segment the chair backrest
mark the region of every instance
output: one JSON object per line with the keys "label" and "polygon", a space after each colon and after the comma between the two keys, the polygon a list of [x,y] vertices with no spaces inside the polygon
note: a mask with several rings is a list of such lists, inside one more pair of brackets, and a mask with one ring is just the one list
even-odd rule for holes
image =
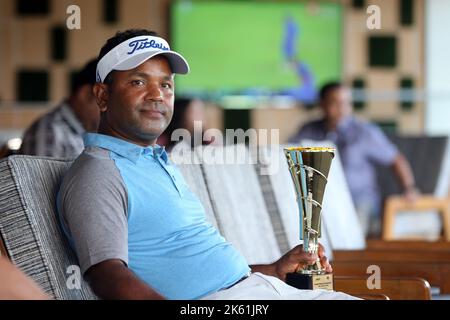
{"label": "chair backrest", "polygon": [[[31,278],[50,296],[57,299],[95,299],[96,297],[82,277],[78,277],[77,270],[78,263],[75,255],[68,244],[60,229],[57,221],[55,196],[58,189],[61,178],[70,165],[71,161],[48,158],[27,156],[12,156],[0,161],[0,232],[3,238],[5,247],[12,262]],[[77,289],[77,281],[81,284],[81,289]],[[66,285],[73,280],[72,285]]]}
{"label": "chair backrest", "polygon": [[[224,237],[236,247],[244,256],[250,264],[261,263],[270,263],[279,258],[281,254],[264,200],[255,170],[254,164],[249,160],[251,157],[247,148],[241,144],[223,147],[217,147],[209,146],[205,148],[196,148],[201,160],[206,185],[209,191],[210,196],[217,222]],[[205,156],[214,153],[215,157]]]}
{"label": "chair backrest", "polygon": [[[388,294],[390,300],[431,300],[431,295],[430,286],[428,282],[422,278],[400,277],[389,277],[383,276],[380,280],[380,286],[376,288],[369,288],[367,284],[367,276],[335,276],[334,281],[335,288],[337,291],[341,291],[364,298],[363,295],[370,294],[368,295],[377,294]],[[368,299],[372,299],[369,295]]]}

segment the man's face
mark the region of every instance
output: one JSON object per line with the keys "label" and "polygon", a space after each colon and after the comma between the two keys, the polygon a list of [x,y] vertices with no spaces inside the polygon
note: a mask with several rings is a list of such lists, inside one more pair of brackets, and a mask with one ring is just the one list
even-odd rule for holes
{"label": "man's face", "polygon": [[157,138],[167,127],[171,120],[173,114],[174,98],[174,78],[168,61],[163,56],[157,56],[148,60],[132,70],[124,71],[115,71],[113,75],[112,83],[107,86],[104,99],[98,99],[101,110],[103,114],[101,127],[105,125],[108,129],[108,133],[113,135],[144,146],[154,144]]}
{"label": "man's face", "polygon": [[323,108],[324,115],[327,121],[333,124],[337,124],[348,116],[352,113],[352,108],[351,101],[350,92],[347,88],[343,87],[339,87],[333,89],[328,92],[321,102],[322,110]]}

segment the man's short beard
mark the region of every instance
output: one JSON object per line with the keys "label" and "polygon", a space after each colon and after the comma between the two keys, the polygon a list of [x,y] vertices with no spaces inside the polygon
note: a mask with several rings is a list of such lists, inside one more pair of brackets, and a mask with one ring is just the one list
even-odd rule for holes
{"label": "man's short beard", "polygon": [[144,141],[151,141],[157,139],[166,129],[168,125],[168,124],[163,126],[158,134],[147,132],[144,131],[140,128],[136,126],[129,126],[129,128],[135,137],[136,137]]}

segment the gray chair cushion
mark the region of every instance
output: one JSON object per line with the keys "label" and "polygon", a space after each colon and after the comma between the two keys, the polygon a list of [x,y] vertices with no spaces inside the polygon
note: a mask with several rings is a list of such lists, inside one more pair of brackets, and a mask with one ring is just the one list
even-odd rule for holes
{"label": "gray chair cushion", "polygon": [[25,156],[12,156],[0,161],[0,230],[4,243],[12,262],[28,275],[50,296],[57,299],[96,299],[86,282],[81,279],[81,289],[69,289],[66,284],[74,273],[68,267],[78,265],[75,254],[70,248],[59,227],[56,214],[56,203],[55,198],[62,176],[71,164],[70,160],[58,160],[50,158]]}
{"label": "gray chair cushion", "polygon": [[[208,146],[209,150],[215,148],[216,160],[223,160],[211,163],[212,158],[201,158],[207,187],[209,191],[211,200],[218,224],[221,229],[223,236],[241,252],[250,264],[261,263],[269,263],[280,257],[280,252],[262,194],[254,166],[249,159],[249,151],[242,145],[224,147],[216,147]],[[245,160],[240,163],[239,158]]]}
{"label": "gray chair cushion", "polygon": [[299,215],[296,201],[294,188],[283,152],[282,148],[277,145],[272,146],[262,146],[258,148],[256,156],[256,170],[265,202],[268,210],[279,247],[283,253],[302,242],[299,237]]}

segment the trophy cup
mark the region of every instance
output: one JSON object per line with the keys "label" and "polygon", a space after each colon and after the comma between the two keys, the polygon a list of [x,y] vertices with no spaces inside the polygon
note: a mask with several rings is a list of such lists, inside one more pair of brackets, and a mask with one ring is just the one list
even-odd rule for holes
{"label": "trophy cup", "polygon": [[[294,183],[300,215],[300,239],[303,240],[303,249],[305,252],[318,254],[319,243],[318,241],[321,235],[321,214],[323,197],[332,160],[334,156],[335,149],[322,147],[296,147],[284,149],[292,179]],[[333,290],[333,278],[332,274],[326,273],[318,259],[315,264],[309,265],[304,269],[297,270],[295,273],[288,273],[286,277],[286,282],[290,285],[300,289],[322,289]]]}

